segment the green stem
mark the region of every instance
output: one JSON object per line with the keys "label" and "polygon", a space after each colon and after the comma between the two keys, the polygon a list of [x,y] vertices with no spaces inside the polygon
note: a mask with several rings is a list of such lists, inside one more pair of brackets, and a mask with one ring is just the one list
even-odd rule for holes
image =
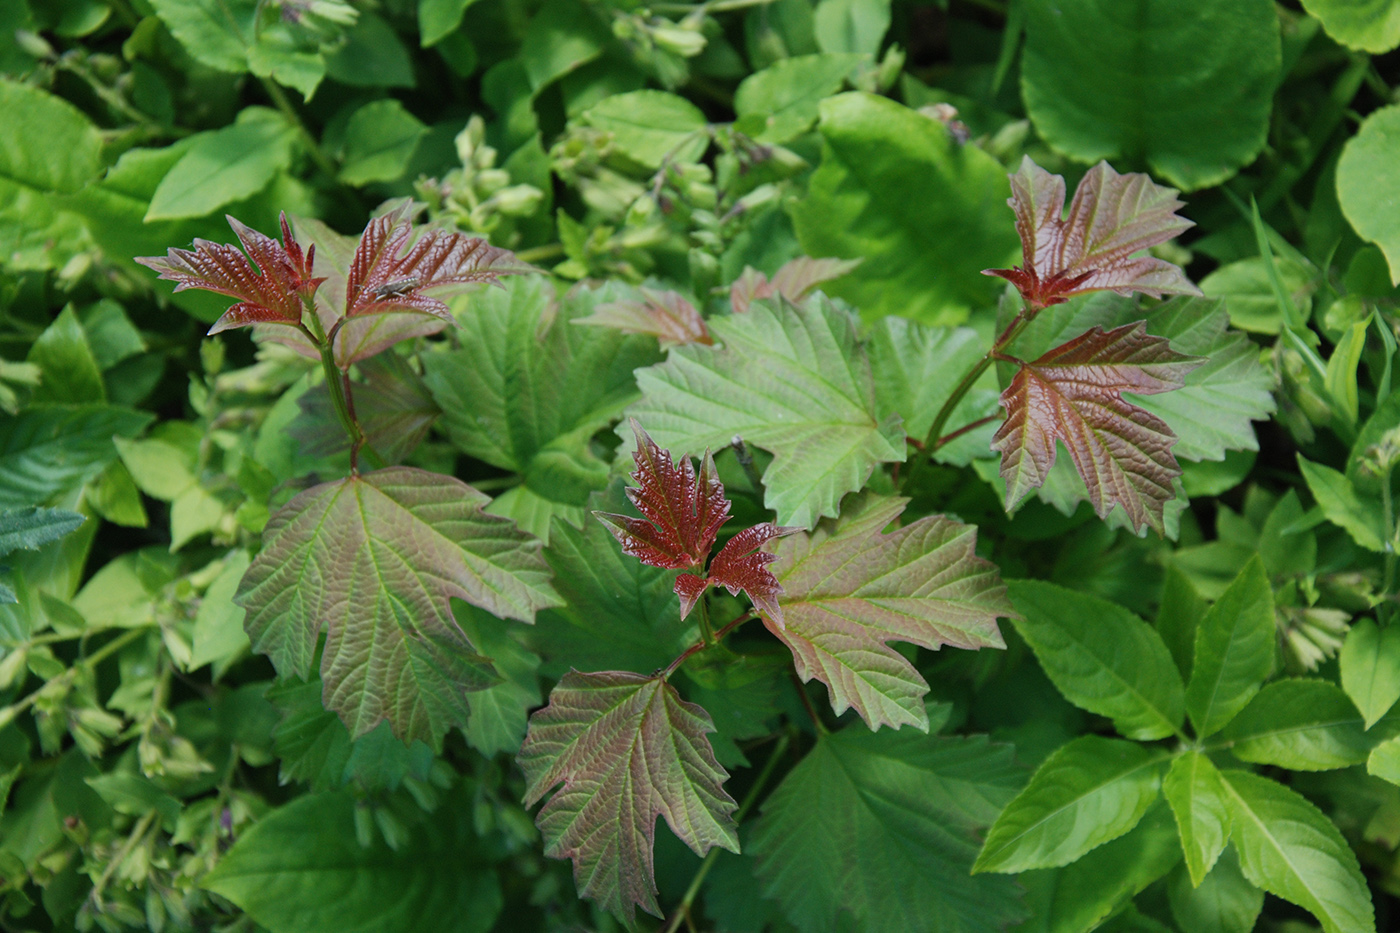
{"label": "green stem", "polygon": [[[719,847],[712,847],[693,878],[675,912],[661,933],[675,933],[682,921],[687,917],[704,881],[712,867],[720,851]],[[735,821],[740,822],[753,806],[776,768],[790,741],[789,734],[782,734],[758,775],[736,814]]]}
{"label": "green stem", "polygon": [[1385,538],[1384,572],[1382,586],[1382,596],[1390,596],[1394,583],[1397,557],[1396,550],[1396,531],[1391,486],[1392,467],[1385,470],[1381,478]]}
{"label": "green stem", "polygon": [[3,716],[9,721],[35,703],[39,697],[49,685],[58,680],[72,680],[80,669],[91,669],[111,655],[133,641],[149,632],[153,626],[141,626],[127,631],[76,663],[57,677],[29,694],[18,702],[0,711]]}
{"label": "green stem", "polygon": [[530,264],[564,255],[563,245],[559,243],[552,243],[520,251],[515,256],[522,262]]}
{"label": "green stem", "polygon": [[266,78],[258,78],[276,107],[293,126],[301,137],[312,159],[322,171],[338,183],[338,174],[334,163],[327,155],[281,89],[276,83]]}
{"label": "green stem", "polygon": [[699,618],[699,624],[703,646],[707,648],[714,644],[715,638],[710,622],[708,609],[706,600],[703,596],[698,600]]}
{"label": "green stem", "polygon": [[794,670],[790,670],[789,675],[801,701],[812,722],[817,733],[822,736],[828,735],[829,731],[820,718],[808,695],[804,684]]}
{"label": "green stem", "polygon": [[[753,610],[745,613],[723,626],[708,642],[704,640],[695,643],[689,647],[660,672],[661,679],[667,679],[687,660],[693,655],[722,642],[723,638],[741,625],[758,616]],[[709,626],[707,617],[703,625]],[[703,607],[703,598],[701,603]]]}

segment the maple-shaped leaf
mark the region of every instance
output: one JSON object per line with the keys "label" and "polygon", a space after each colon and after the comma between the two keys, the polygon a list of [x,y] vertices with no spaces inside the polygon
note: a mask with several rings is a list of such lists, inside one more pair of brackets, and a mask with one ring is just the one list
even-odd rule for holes
{"label": "maple-shaped leaf", "polygon": [[720,526],[728,519],[730,507],[710,453],[705,451],[698,475],[689,457],[682,457],[679,464],[674,463],[670,453],[657,445],[634,418],[630,421],[636,441],[635,468],[631,475],[639,485],[626,490],[629,499],[643,513],[643,519],[603,512],[594,513],[613,533],[625,553],[653,566],[669,569],[703,569]]}
{"label": "maple-shaped leaf", "polygon": [[1183,205],[1174,189],[1157,185],[1144,173],[1119,174],[1103,161],[1089,170],[1078,185],[1067,216],[1063,216],[1066,189],[1063,177],[1051,174],[1025,156],[1019,170],[1010,176],[1013,195],[1008,202],[1014,211],[1023,250],[1023,265],[1015,268],[985,270],[985,274],[999,276],[1013,282],[1033,311],[1065,301],[1070,295],[1108,289],[1124,295],[1139,292],[1159,297],[1165,294],[1202,294],[1177,266],[1155,257],[1133,255],[1169,240],[1194,224],[1174,212]]}
{"label": "maple-shaped leaf", "polygon": [[636,906],[659,917],[653,866],[656,817],[664,816],[672,831],[701,857],[714,845],[736,852],[739,848],[733,813],[737,805],[721,786],[729,774],[717,763],[706,735],[716,729],[703,708],[687,702],[663,679],[626,672],[580,673],[572,670],[553,689],[548,706],[532,715],[526,737],[517,759],[527,778],[525,804],[530,807],[558,787],[536,817],[549,857],[572,859],[578,892],[633,923]]}
{"label": "maple-shaped leaf", "polygon": [[166,257],[137,257],[135,261],[158,272],[160,278],[177,282],[175,290],[201,289],[241,299],[221,316],[209,330],[209,334],[253,324],[297,325],[302,321],[303,301],[311,299],[324,279],[312,275],[316,246],[311,245],[304,251],[292,235],[285,213],[279,217],[284,241],[280,243],[225,215],[243,245],[246,255],[233,246],[195,238],[192,249],[170,248]]}
{"label": "maple-shaped leaf", "polygon": [[731,307],[735,313],[746,313],[752,301],[780,296],[795,304],[819,284],[839,278],[855,269],[863,260],[845,260],[834,258],[814,258],[802,256],[790,260],[777,270],[771,279],[751,267],[746,267],[730,288]]}
{"label": "maple-shaped leaf", "polygon": [[346,318],[397,312],[422,312],[450,322],[451,316],[445,303],[425,291],[482,282],[498,285],[500,276],[534,271],[532,267],[518,261],[510,251],[489,245],[485,240],[438,229],[423,230],[415,240],[407,203],[372,220],[363,231],[346,278]]}
{"label": "maple-shaped leaf", "polygon": [[[756,609],[779,625],[783,625],[783,615],[777,597],[784,591],[768,566],[775,558],[773,554],[760,550],[768,542],[803,530],[795,527],[783,527],[765,522],[742,531],[733,536],[710,564],[707,584],[723,585],[733,596],[742,591],[746,593]],[[687,615],[686,595],[678,593],[682,598],[682,613]]]}
{"label": "maple-shaped leaf", "polygon": [[453,618],[449,601],[454,596],[501,616],[531,622],[537,609],[560,604],[537,539],[518,530],[513,523],[481,511],[490,498],[456,479],[413,468],[394,467],[312,487],[295,497],[266,524],[263,548],[241,581],[235,601],[248,610],[244,625],[256,650],[269,656],[281,676],[309,677],[321,630],[327,634],[320,667],[324,706],[337,712],[356,738],[386,719],[400,740],[421,739],[437,747],[448,727],[466,725],[468,710],[467,691],[487,687],[496,677]]}
{"label": "maple-shaped leaf", "polygon": [[1056,439],[1064,443],[1088,490],[1091,503],[1100,517],[1105,517],[1115,504],[1121,504],[1134,529],[1147,525],[1162,534],[1164,504],[1174,497],[1173,480],[1182,472],[1171,450],[1176,438],[1164,420],[1126,401],[1121,393],[1155,394],[1182,387],[1185,375],[1202,361],[1171,350],[1167,339],[1148,335],[1143,321],[1105,331],[1098,326],[1022,365],[999,400],[1008,416],[994,436],[992,446],[1002,454],[1001,474],[1006,483],[1006,508],[1011,509],[1033,488],[1041,485],[1056,459]]}
{"label": "maple-shaped leaf", "polygon": [[574,319],[573,324],[609,327],[626,333],[656,336],[663,346],[679,345],[693,343],[712,345],[713,339],[704,320],[693,304],[678,292],[668,290],[658,291],[644,288],[640,290],[644,300],[621,300],[598,305],[590,316]]}
{"label": "maple-shaped leaf", "polygon": [[922,698],[930,689],[913,665],[887,642],[902,641],[934,649],[946,644],[962,648],[1005,647],[995,620],[1015,615],[996,567],[975,554],[976,528],[942,516],[926,516],[885,535],[880,532],[900,515],[907,500],[866,494],[844,502],[840,519],[823,521],[814,531],[783,539],[775,550],[774,574],[786,593],[781,600],[784,625],[764,614],[764,625],[791,650],[799,677],[808,682],[814,677],[827,685],[835,712],[854,707],[871,728],[909,724],[927,732],[929,723]]}

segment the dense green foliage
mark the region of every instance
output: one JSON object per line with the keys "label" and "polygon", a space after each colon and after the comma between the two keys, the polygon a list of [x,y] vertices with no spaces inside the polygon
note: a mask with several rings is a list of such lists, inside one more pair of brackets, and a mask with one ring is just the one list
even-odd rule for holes
{"label": "dense green foliage", "polygon": [[720,0],[640,6],[621,0],[7,0],[0,21],[0,928],[20,930],[516,931],[581,929],[1087,933],[1374,933],[1400,924],[1399,392],[1393,390],[1400,298],[1400,12],[1398,0]]}

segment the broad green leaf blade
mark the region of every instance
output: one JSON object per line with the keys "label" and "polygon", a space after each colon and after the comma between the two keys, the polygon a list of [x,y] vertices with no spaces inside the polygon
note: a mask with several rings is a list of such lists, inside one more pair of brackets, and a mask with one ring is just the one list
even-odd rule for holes
{"label": "broad green leaf blade", "polygon": [[1339,660],[1342,687],[1364,716],[1364,727],[1368,730],[1400,700],[1400,626],[1392,625],[1381,628],[1371,619],[1361,619],[1352,625],[1341,650]]}
{"label": "broad green leaf blade", "polygon": [[1287,679],[1265,686],[1218,736],[1240,760],[1258,764],[1270,764],[1298,771],[1326,770],[1345,767],[1365,762],[1374,742],[1365,735],[1363,718],[1342,690],[1330,682],[1310,679]]}
{"label": "broad green leaf blade", "polygon": [[1200,933],[1252,933],[1263,906],[1264,893],[1245,878],[1240,868],[1238,856],[1230,849],[1202,880],[1196,881],[1186,871],[1178,871],[1169,879],[1167,892],[1172,916],[1180,929]]}
{"label": "broad green leaf blade", "polygon": [[74,404],[101,403],[108,401],[100,369],[93,351],[93,344],[72,305],[68,305],[58,316],[31,344],[26,361],[40,367],[40,381],[33,394],[33,401]]}
{"label": "broad green leaf blade", "polygon": [[878,51],[891,22],[890,0],[820,0],[813,12],[813,33],[819,47],[826,53],[859,53],[873,57]]}
{"label": "broad green leaf blade", "polygon": [[839,91],[862,57],[854,54],[822,53],[781,59],[765,69],[752,73],[739,84],[734,96],[734,108],[740,125],[754,138],[767,143],[785,143],[807,131],[817,120],[821,101]]}
{"label": "broad green leaf blade", "polygon": [[460,338],[457,350],[424,354],[425,381],[444,414],[440,423],[456,446],[467,454],[523,476],[525,489],[544,507],[532,530],[548,541],[551,515],[574,516],[592,492],[606,485],[609,467],[590,450],[589,440],[637,396],[633,371],[662,358],[654,342],[645,337],[624,335],[608,328],[575,325],[600,305],[625,298],[631,293],[616,285],[574,291],[555,305],[554,287],[546,277],[511,278],[502,289],[486,289],[471,295],[456,313]]}
{"label": "broad green leaf blade", "polygon": [[527,778],[526,803],[528,807],[554,792],[537,817],[549,857],[573,859],[579,893],[633,923],[637,906],[659,917],[652,861],[656,818],[664,815],[672,831],[700,856],[715,845],[738,853],[739,845],[732,813],[738,806],[721,787],[729,774],[716,762],[706,735],[715,729],[705,710],[683,700],[665,680],[626,672],[580,673],[573,670],[551,692],[549,705],[532,715],[528,732],[517,759]]}
{"label": "broad green leaf blade", "polygon": [[765,802],[750,847],[766,896],[777,900],[790,922],[807,933],[857,929],[871,933],[902,933],[907,930],[991,933],[1023,917],[1013,879],[990,876],[967,877],[976,853],[976,834],[991,822],[1022,779],[1007,746],[989,744],[984,737],[936,737],[908,731],[871,733],[858,726],[822,738]]}
{"label": "broad green leaf blade", "polygon": [[1198,628],[1208,609],[1208,605],[1189,578],[1174,562],[1166,566],[1163,591],[1154,625],[1172,655],[1183,678],[1189,681],[1194,660],[1194,647]]}
{"label": "broad green leaf blade", "polygon": [[1321,21],[1328,35],[1347,47],[1375,54],[1387,52],[1400,45],[1400,3],[1395,0],[1302,0],[1303,7],[1311,15]]}
{"label": "broad green leaf blade", "polygon": [[[1086,164],[1102,159],[1145,161],[1152,171],[1180,188],[1191,190],[1219,183],[1253,160],[1263,146],[1281,60],[1278,20],[1269,0],[1248,0],[1211,6],[1185,18],[1170,0],[1071,0],[1056,5],[1036,3],[1027,6],[1026,41],[1022,64],[1022,92],[1028,114],[1041,136],[1053,147]],[[1213,103],[1207,110],[1198,105],[1203,99]]]}
{"label": "broad green leaf blade", "polygon": [[857,322],[850,313],[819,295],[801,305],[755,303],[747,313],[711,320],[711,329],[722,347],[686,346],[674,348],[666,362],[636,373],[643,398],[628,410],[661,446],[682,457],[729,446],[737,436],[774,454],[764,474],[765,504],[777,512],[777,524],[812,528],[821,517],[836,516],[841,497],[864,486],[876,464],[904,460],[904,436],[894,417],[879,418],[869,360],[857,337]]}
{"label": "broad green leaf blade", "polygon": [[1394,170],[1395,160],[1400,153],[1400,107],[1386,107],[1369,115],[1355,136],[1348,140],[1337,166],[1337,198],[1341,203],[1343,213],[1361,238],[1379,246],[1390,266],[1390,283],[1400,286],[1400,218],[1385,206],[1400,196],[1400,178]]}
{"label": "broad green leaf blade", "polygon": [[502,681],[473,694],[470,699],[470,714],[464,733],[469,744],[489,757],[503,752],[513,754],[518,751],[525,735],[529,713],[540,705],[543,699],[537,674],[541,659],[521,645],[517,633],[518,628],[478,608],[459,603],[454,606],[454,615],[466,635],[483,654],[489,657]]}
{"label": "broad green leaf blade", "polygon": [[1369,892],[1353,851],[1327,816],[1296,792],[1263,777],[1241,771],[1228,770],[1220,773],[1230,801],[1232,836],[1245,877],[1255,885],[1314,914],[1326,933],[1375,933],[1376,926]]}
{"label": "broad green leaf blade", "polygon": [[1386,548],[1383,515],[1379,498],[1363,494],[1346,474],[1321,464],[1310,461],[1299,454],[1297,460],[1300,471],[1318,506],[1329,521],[1346,530],[1357,544],[1369,550],[1383,552]]}
{"label": "broad green leaf blade", "polygon": [[1204,738],[1220,730],[1251,700],[1274,667],[1277,637],[1272,590],[1260,559],[1256,554],[1245,566],[1223,595],[1212,605],[1197,629],[1191,680],[1187,688],[1186,707],[1198,737]]}
{"label": "broad green leaf blade", "polygon": [[1394,737],[1379,744],[1371,751],[1367,761],[1367,772],[1375,776],[1394,784],[1400,785],[1400,737]]}
{"label": "broad green leaf blade", "polygon": [[393,181],[404,174],[420,142],[429,131],[429,127],[411,113],[397,100],[387,99],[368,102],[350,115],[345,131],[345,147],[340,177],[345,183],[359,186],[378,181]]}
{"label": "broad green leaf blade", "polygon": [[201,881],[201,886],[232,901],[273,933],[379,933],[386,930],[431,930],[446,933],[484,933],[492,927],[504,903],[496,873],[465,856],[481,845],[471,830],[471,807],[468,800],[457,801],[431,816],[423,816],[397,852],[377,837],[367,846],[357,841],[354,815],[356,800],[350,793],[304,795],[274,810],[249,829]]}
{"label": "broad green leaf blade", "polygon": [[646,89],[606,97],[581,115],[582,120],[593,127],[610,132],[616,148],[644,167],[656,169],[665,164],[682,164],[696,161],[709,145],[706,116],[698,107],[684,98],[660,90]]}
{"label": "broad green leaf blade", "polygon": [[135,437],[154,419],[151,414],[114,406],[87,405],[83,406],[47,406],[28,410],[17,416],[0,415],[0,508],[17,508],[44,504],[62,491],[75,489],[96,478],[118,455],[112,437]]}
{"label": "broad green leaf blade", "polygon": [[242,73],[247,70],[247,43],[243,36],[255,35],[258,6],[253,0],[233,0],[229,3],[218,0],[155,0],[152,4],[157,15],[188,53],[200,63],[225,72]]}
{"label": "broad green leaf blade", "polygon": [[1230,833],[1230,821],[1227,798],[1218,771],[1204,754],[1193,750],[1174,759],[1161,787],[1174,815],[1192,885],[1198,886],[1212,869],[1228,841]]}
{"label": "broad green leaf blade", "polygon": [[245,624],[255,650],[270,656],[282,676],[308,677],[322,628],[327,635],[321,666],[326,706],[338,712],[355,737],[388,719],[396,735],[438,746],[448,728],[468,722],[467,691],[489,686],[495,675],[453,619],[448,599],[455,596],[503,617],[532,622],[538,609],[559,604],[537,541],[505,521],[480,511],[488,498],[458,480],[412,468],[396,467],[317,486],[300,494],[270,520],[264,531],[264,547],[241,584],[236,601],[249,611]]}
{"label": "broad green leaf blade", "polygon": [[798,675],[806,682],[815,677],[827,685],[832,705],[837,714],[854,707],[872,729],[909,724],[926,731],[929,726],[922,699],[930,688],[910,662],[887,642],[901,641],[934,649],[946,644],[961,648],[1004,647],[995,619],[1013,615],[996,567],[975,555],[976,528],[939,516],[921,518],[885,535],[880,531],[898,518],[907,500],[866,495],[846,500],[840,520],[823,522],[814,532],[783,538],[776,547],[773,571],[782,587],[782,621],[764,615],[765,624],[792,652]]}
{"label": "broad green leaf blade", "polygon": [[1093,713],[1110,717],[1122,736],[1143,740],[1162,738],[1178,730],[1184,715],[1184,693],[1181,678],[1161,637],[1136,615],[1114,603],[1041,581],[1019,580],[1007,583],[1011,601],[1023,618],[1013,620],[1052,682],[1070,702]]}
{"label": "broad green leaf blade", "polygon": [[0,557],[22,548],[32,550],[63,537],[80,527],[87,519],[85,515],[65,509],[28,507],[0,511]]}
{"label": "broad green leaf blade", "polygon": [[224,206],[251,196],[266,187],[278,173],[290,166],[295,132],[280,114],[263,108],[250,108],[241,112],[238,123],[200,136],[165,176],[155,191],[145,216],[146,222],[205,216]]}
{"label": "broad green leaf blade", "polygon": [[959,147],[941,123],[887,99],[850,92],[821,101],[822,159],[805,196],[791,206],[794,227],[804,252],[811,256],[864,257],[862,265],[827,290],[855,304],[868,319],[894,314],[930,324],[959,323],[970,308],[991,304],[997,292],[996,282],[980,274],[980,269],[1010,265],[1018,247],[1012,219],[1004,205],[1010,190],[1002,166],[978,146]]}
{"label": "broad green leaf blade", "polygon": [[991,828],[973,871],[1010,873],[1068,865],[1096,847],[1131,831],[1158,797],[1167,756],[1162,751],[1130,742],[1084,735],[1057,750],[1037,770],[1025,788],[1007,805]]}

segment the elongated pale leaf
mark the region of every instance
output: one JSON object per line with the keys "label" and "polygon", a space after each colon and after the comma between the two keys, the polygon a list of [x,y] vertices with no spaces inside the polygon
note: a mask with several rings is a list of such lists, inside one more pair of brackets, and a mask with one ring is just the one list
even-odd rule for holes
{"label": "elongated pale leaf", "polygon": [[1191,679],[1187,689],[1187,709],[1198,736],[1203,738],[1218,731],[1248,704],[1274,666],[1277,638],[1272,593],[1261,559],[1257,555],[1251,559],[1225,592],[1209,609],[1197,629]]}
{"label": "elongated pale leaf", "polygon": [[1008,747],[988,743],[983,737],[935,737],[906,731],[871,733],[855,726],[821,739],[766,801],[749,849],[757,858],[756,872],[768,897],[776,899],[789,920],[805,933],[836,933],[847,929],[878,933],[901,933],[911,930],[945,933],[994,933],[1023,916],[1013,879],[993,876],[967,877],[977,849],[976,834],[991,822],[1022,780]]}
{"label": "elongated pale leaf", "polygon": [[63,537],[80,527],[87,519],[85,515],[64,509],[31,507],[27,508],[0,511],[0,556],[22,549],[35,549]]}
{"label": "elongated pale leaf", "polygon": [[662,446],[679,455],[696,455],[731,444],[735,436],[774,453],[763,475],[766,505],[776,511],[778,524],[811,528],[822,516],[835,516],[841,497],[863,486],[877,463],[904,460],[904,439],[895,419],[877,417],[871,372],[865,350],[857,341],[855,317],[819,296],[803,306],[755,304],[748,313],[710,321],[721,348],[689,346],[675,348],[666,362],[636,373],[643,399],[628,410]]}
{"label": "elongated pale leaf", "polygon": [[1365,762],[1374,743],[1365,733],[1363,718],[1342,690],[1330,682],[1306,679],[1287,679],[1264,686],[1219,735],[1219,741],[1227,743],[1235,756],[1246,762],[1275,765],[1293,770],[1310,771],[1335,769]]}
{"label": "elongated pale leaf", "polygon": [[1308,460],[1299,453],[1297,460],[1299,468],[1318,506],[1329,521],[1346,530],[1357,544],[1369,550],[1383,552],[1386,548],[1383,518],[1379,497],[1364,496],[1345,473]]}
{"label": "elongated pale leaf", "polygon": [[270,109],[251,106],[241,113],[236,123],[198,135],[193,144],[163,178],[154,193],[144,219],[149,222],[200,217],[258,193],[291,165],[296,133],[284,116]]}
{"label": "elongated pale leaf", "polygon": [[713,341],[705,321],[692,303],[675,291],[657,291],[641,289],[642,300],[622,300],[599,304],[591,315],[574,319],[575,324],[609,327],[629,334],[644,334],[657,337],[663,346],[693,343],[712,345]]}
{"label": "elongated pale leaf", "polygon": [[1122,740],[1083,735],[1057,750],[1037,770],[1026,787],[1009,803],[992,826],[973,870],[1009,873],[1068,865],[1095,847],[1131,831],[1158,797],[1166,756],[1162,751]]}
{"label": "elongated pale leaf", "polygon": [[1227,770],[1220,773],[1230,801],[1232,836],[1245,877],[1264,890],[1311,911],[1326,933],[1374,933],[1376,926],[1369,892],[1353,851],[1328,817],[1301,795],[1273,781],[1244,771]]}
{"label": "elongated pale leaf", "polygon": [[653,877],[653,850],[656,817],[664,815],[670,828],[700,856],[716,845],[737,853],[739,845],[732,813],[738,806],[721,787],[728,774],[717,763],[705,734],[715,730],[707,712],[685,701],[662,679],[624,672],[568,673],[551,692],[549,705],[532,716],[525,741],[517,759],[527,778],[526,805],[532,805],[559,787],[536,817],[550,857],[573,859],[579,893],[633,922],[636,906],[660,917]]}
{"label": "elongated pale leaf", "polygon": [[1023,252],[1023,265],[1011,270],[986,270],[1013,283],[1031,308],[1042,308],[1086,291],[1111,290],[1124,295],[1140,292],[1158,297],[1164,294],[1201,294],[1177,266],[1155,257],[1134,255],[1171,239],[1195,224],[1174,213],[1183,205],[1174,189],[1159,186],[1143,173],[1118,174],[1103,160],[1088,171],[1077,186],[1067,217],[1063,217],[1066,190],[1063,177],[1050,174],[1025,155],[1018,171],[1010,176],[1012,195],[1008,202],[1014,212]]}
{"label": "elongated pale leaf", "polygon": [[308,677],[322,628],[328,634],[321,663],[325,705],[339,713],[354,737],[365,734],[386,718],[404,741],[417,738],[436,746],[450,726],[467,724],[467,691],[488,686],[495,676],[452,617],[448,598],[457,597],[503,617],[530,622],[538,609],[559,604],[537,541],[507,521],[481,512],[489,498],[458,480],[412,468],[396,467],[317,486],[300,494],[270,520],[264,531],[264,547],[242,581],[236,601],[249,611],[245,624],[255,650],[270,656],[281,675]]}
{"label": "elongated pale leaf", "polygon": [[867,495],[846,501],[840,520],[823,522],[815,531],[786,538],[778,544],[773,570],[782,588],[783,623],[765,616],[764,623],[792,652],[797,671],[804,682],[816,678],[826,684],[836,713],[855,708],[871,728],[909,724],[926,731],[929,725],[922,700],[929,687],[910,662],[887,642],[902,641],[934,649],[946,644],[961,648],[1004,647],[995,619],[1013,615],[996,567],[975,555],[976,528],[939,516],[925,517],[885,535],[880,532],[900,515],[906,500]]}
{"label": "elongated pale leaf", "polygon": [[1170,735],[1179,727],[1184,715],[1184,692],[1178,671],[1161,637],[1140,618],[1117,604],[1042,581],[1020,580],[1008,584],[1010,599],[1022,617],[1012,619],[1052,682],[1069,701],[1091,712],[1110,717],[1121,735],[1146,741]]}
{"label": "elongated pale leaf", "polygon": [[1163,782],[1162,789],[1175,817],[1187,866],[1193,885],[1200,885],[1217,861],[1228,842],[1230,831],[1230,819],[1227,799],[1218,771],[1205,754],[1192,750],[1174,760]]}
{"label": "elongated pale leaf", "polygon": [[1147,525],[1163,533],[1163,506],[1175,495],[1171,483],[1181,471],[1170,449],[1176,438],[1164,421],[1124,400],[1121,393],[1154,394],[1182,387],[1184,377],[1196,361],[1171,349],[1165,339],[1147,335],[1143,321],[1106,331],[1098,327],[1022,366],[1000,398],[1008,417],[994,437],[993,447],[1002,453],[1001,474],[1007,485],[1006,507],[1012,508],[1034,487],[1042,485],[1056,458],[1056,440],[1063,442],[1088,489],[1090,500],[1100,517],[1105,517],[1115,504],[1121,505],[1134,528]]}
{"label": "elongated pale leaf", "polygon": [[1400,626],[1390,625],[1380,629],[1372,619],[1361,619],[1352,625],[1341,650],[1339,660],[1342,687],[1363,715],[1365,728],[1369,729],[1400,700]]}

